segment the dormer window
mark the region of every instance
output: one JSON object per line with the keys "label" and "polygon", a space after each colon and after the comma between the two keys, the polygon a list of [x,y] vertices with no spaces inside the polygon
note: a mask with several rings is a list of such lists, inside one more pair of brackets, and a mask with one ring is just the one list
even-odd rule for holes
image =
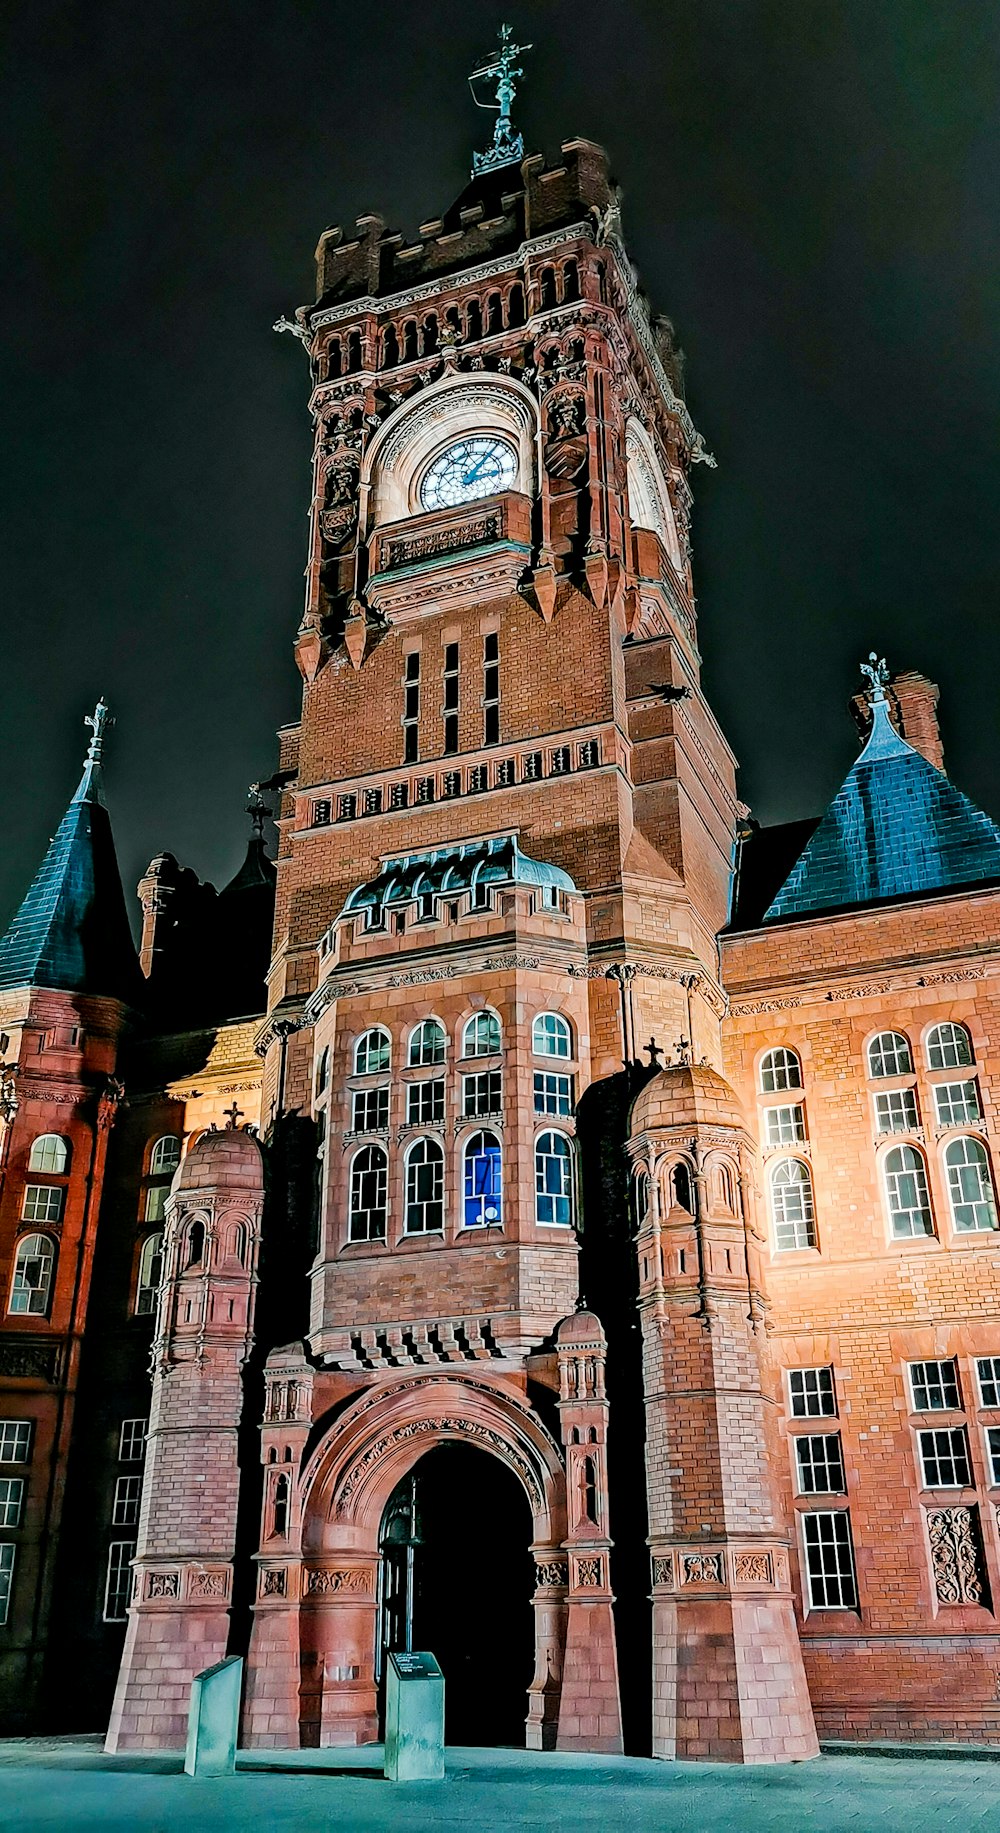
{"label": "dormer window", "polygon": [[420,485],[419,494],[421,507],[427,511],[449,508],[497,494],[511,487],[517,475],[518,463],[516,450],[506,441],[491,434],[461,438],[448,446],[430,464]]}

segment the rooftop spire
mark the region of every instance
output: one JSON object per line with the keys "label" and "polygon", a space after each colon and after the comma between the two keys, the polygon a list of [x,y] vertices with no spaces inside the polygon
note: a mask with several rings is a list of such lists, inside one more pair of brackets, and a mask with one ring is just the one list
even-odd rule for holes
{"label": "rooftop spire", "polygon": [[[529,44],[519,46],[513,42],[512,28],[505,24],[500,27],[498,48],[470,74],[469,81],[474,101],[481,108],[499,110],[491,147],[484,154],[473,153],[472,177],[501,166],[519,161],[523,156],[524,148],[523,137],[514,131],[511,119],[511,106],[516,90],[515,80],[524,74],[515,59],[533,47]],[[475,89],[476,82],[496,79],[495,102],[481,101]]]}
{"label": "rooftop spire", "polygon": [[870,654],[868,662],[861,661],[860,670],[867,678],[870,685],[868,693],[869,704],[873,705],[886,700],[885,688],[889,680],[889,672],[885,658],[877,659],[877,653],[874,649]]}
{"label": "rooftop spire", "polygon": [[105,805],[102,767],[106,727],[115,723],[107,705],[101,695],[93,714],[84,716],[84,724],[93,730],[85,761],[83,775],[73,800],[78,803],[87,801]]}

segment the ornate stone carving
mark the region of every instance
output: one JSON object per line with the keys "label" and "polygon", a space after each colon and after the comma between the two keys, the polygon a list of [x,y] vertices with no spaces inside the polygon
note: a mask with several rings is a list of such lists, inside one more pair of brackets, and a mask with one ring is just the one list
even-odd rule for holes
{"label": "ornate stone carving", "polygon": [[146,1595],[148,1599],[171,1599],[179,1597],[180,1571],[154,1571],[149,1573],[147,1577]]}
{"label": "ornate stone carving", "polygon": [[345,1592],[353,1594],[366,1594],[372,1590],[370,1573],[367,1568],[355,1567],[340,1569],[321,1567],[307,1571],[305,1587],[306,1593],[312,1595]]}
{"label": "ornate stone carving", "polygon": [[335,457],[326,474],[325,504],[319,518],[320,528],[325,541],[334,548],[340,548],[353,532],[357,522],[359,467],[355,457],[342,453]]}
{"label": "ornate stone carving", "polygon": [[535,1579],[536,1587],[561,1587],[566,1585],[568,1581],[568,1565],[566,1561],[560,1560],[553,1560],[535,1564]]}
{"label": "ornate stone carving", "polygon": [[652,1562],[652,1581],[654,1585],[666,1585],[672,1588],[674,1583],[673,1560],[669,1554],[662,1556],[654,1556]]}
{"label": "ornate stone carving", "polygon": [[285,1568],[265,1568],[261,1570],[260,1593],[261,1597],[273,1597],[284,1598],[287,1594],[287,1572]]}
{"label": "ornate stone carving", "polygon": [[758,1583],[774,1584],[772,1557],[768,1551],[736,1552],[733,1556],[733,1572],[734,1582],[747,1584]]}
{"label": "ornate stone carving", "polygon": [[224,1569],[195,1571],[191,1574],[189,1582],[189,1595],[194,1598],[224,1598],[228,1592],[228,1572]]}
{"label": "ornate stone carving", "polygon": [[939,1602],[946,1604],[982,1604],[984,1600],[984,1571],[977,1509],[973,1507],[954,1507],[928,1511],[927,1521],[936,1593]]}
{"label": "ornate stone carving", "polygon": [[601,1556],[588,1556],[575,1558],[575,1581],[577,1586],[581,1588],[599,1588],[603,1582],[603,1561]]}
{"label": "ornate stone carving", "polygon": [[505,530],[505,518],[499,511],[473,518],[465,522],[407,537],[399,537],[388,540],[380,551],[379,559],[381,571],[389,571],[427,559],[502,540]]}
{"label": "ornate stone carving", "polygon": [[342,1515],[346,1510],[353,1496],[371,1470],[402,1441],[431,1434],[444,1437],[455,1436],[472,1440],[493,1451],[520,1476],[536,1512],[540,1512],[543,1502],[541,1487],[536,1474],[527,1461],[502,1435],[476,1422],[449,1416],[438,1419],[422,1419],[409,1422],[381,1436],[370,1445],[362,1456],[349,1470],[340,1487],[335,1511]]}
{"label": "ornate stone carving", "polygon": [[723,1580],[723,1555],[720,1551],[713,1553],[685,1553],[681,1555],[681,1583],[685,1585],[695,1583],[721,1584]]}
{"label": "ornate stone carving", "polygon": [[53,1383],[57,1377],[59,1350],[56,1344],[27,1342],[13,1337],[0,1341],[0,1377],[15,1379],[41,1379]]}

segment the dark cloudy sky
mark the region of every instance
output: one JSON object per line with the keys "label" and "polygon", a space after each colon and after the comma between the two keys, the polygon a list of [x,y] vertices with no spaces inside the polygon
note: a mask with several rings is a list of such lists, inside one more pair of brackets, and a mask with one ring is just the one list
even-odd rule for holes
{"label": "dark cloudy sky", "polygon": [[[338,0],[22,0],[10,10],[0,108],[4,264],[0,364],[2,563],[0,921],[16,902],[77,779],[85,709],[104,691],[118,715],[108,776],[126,883],[164,847],[221,883],[242,856],[244,785],[274,767],[273,728],[298,710],[291,642],[300,611],[309,481],[306,359],[293,340],[272,335],[273,318],[312,297],[312,253],[320,230],[371,208],[410,231],[462,188],[471,149],[490,129],[468,100],[465,71],[493,38],[499,10],[476,0],[344,5]],[[689,358],[689,402],[720,469],[696,472],[696,577],[708,690],[743,764],[743,794],[764,821],[821,807],[854,755],[843,705],[870,646],[941,680],[948,761],[961,785],[1000,816],[997,738],[1000,653],[998,116],[1000,16],[991,0],[552,0],[512,6],[506,16],[536,45],[518,115],[530,149],[582,134],[607,144],[625,191],[625,234],[657,308],[673,315]]]}

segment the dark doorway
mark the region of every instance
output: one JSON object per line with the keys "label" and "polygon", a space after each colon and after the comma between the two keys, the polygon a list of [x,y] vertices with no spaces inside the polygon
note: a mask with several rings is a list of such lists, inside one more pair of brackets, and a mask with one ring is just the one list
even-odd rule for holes
{"label": "dark doorway", "polygon": [[383,1514],[381,1534],[380,1678],[386,1649],[427,1649],[435,1655],[446,1677],[446,1742],[455,1744],[523,1747],[529,1685],[534,1667],[532,1524],[530,1509],[520,1482],[499,1459],[469,1446],[445,1444],[427,1453],[394,1491]]}

